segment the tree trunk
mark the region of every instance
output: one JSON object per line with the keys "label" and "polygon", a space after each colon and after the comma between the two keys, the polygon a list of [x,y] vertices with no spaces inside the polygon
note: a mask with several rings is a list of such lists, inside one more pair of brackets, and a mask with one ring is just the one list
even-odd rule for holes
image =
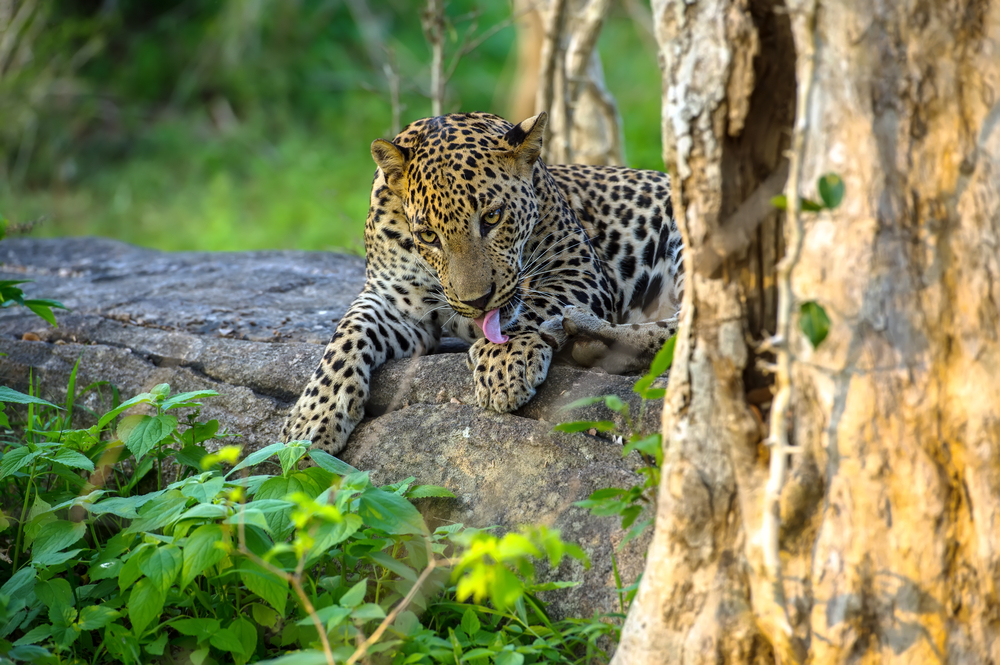
{"label": "tree trunk", "polygon": [[[665,160],[674,176],[675,208],[687,245],[688,291],[664,413],[665,455],[656,528],[642,584],[629,613],[614,663],[888,662],[1000,663],[1000,206],[1000,1],[973,0],[956,3],[792,0],[787,7],[764,0],[653,1],[663,71]],[[832,171],[846,182],[845,202],[833,212],[791,212],[783,224],[757,206],[783,177],[782,152],[789,147],[789,204],[801,195],[817,201],[816,179]],[[815,351],[787,316],[807,300],[820,303],[832,320],[829,336]],[[776,351],[779,395],[769,432],[754,405],[768,379],[755,369],[774,360]],[[770,455],[785,442],[784,430],[796,453]],[[768,353],[756,344],[770,337]]]}
{"label": "tree trunk", "polygon": [[548,163],[579,163],[605,165],[624,165],[624,153],[622,124],[615,100],[607,89],[596,44],[610,5],[609,0],[514,0],[514,13],[518,18],[518,86],[514,94],[515,118],[524,119],[523,111],[529,96],[535,113],[546,111],[550,115],[542,156]]}

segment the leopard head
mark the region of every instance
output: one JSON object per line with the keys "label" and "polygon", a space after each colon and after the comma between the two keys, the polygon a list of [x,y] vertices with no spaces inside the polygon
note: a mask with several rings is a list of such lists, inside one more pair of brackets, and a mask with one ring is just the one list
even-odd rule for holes
{"label": "leopard head", "polygon": [[415,246],[421,257],[436,271],[449,305],[460,315],[480,321],[510,303],[516,292],[522,251],[539,217],[539,206],[532,180],[534,168],[539,158],[547,117],[544,112],[513,126],[497,116],[482,114],[448,115],[424,121],[402,141],[405,131],[394,142],[375,140],[370,150],[390,190],[401,199]]}

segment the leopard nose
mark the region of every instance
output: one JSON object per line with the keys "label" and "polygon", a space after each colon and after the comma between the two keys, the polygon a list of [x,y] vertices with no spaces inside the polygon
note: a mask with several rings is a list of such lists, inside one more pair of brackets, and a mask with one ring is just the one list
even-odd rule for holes
{"label": "leopard nose", "polygon": [[488,293],[478,298],[471,300],[463,300],[462,302],[470,307],[480,310],[485,310],[489,301],[495,293],[496,285],[493,283]]}

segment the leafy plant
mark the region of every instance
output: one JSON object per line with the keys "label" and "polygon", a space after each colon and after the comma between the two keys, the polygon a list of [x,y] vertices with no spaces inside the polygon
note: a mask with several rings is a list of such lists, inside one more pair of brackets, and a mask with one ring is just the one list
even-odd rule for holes
{"label": "leafy plant", "polygon": [[536,583],[535,559],[557,565],[564,556],[587,559],[578,547],[561,541],[558,532],[539,527],[501,536],[456,524],[430,531],[412,501],[428,497],[453,497],[447,488],[414,484],[414,477],[382,487],[373,485],[368,474],[299,441],[273,444],[243,457],[236,445],[208,445],[223,436],[216,421],[198,421],[200,400],[216,396],[212,390],[173,394],[165,384],[113,406],[86,429],[71,427],[76,395],[74,369],[65,407],[7,388],[0,389],[0,401],[26,407],[26,419],[12,423],[21,433],[0,456],[0,486],[24,508],[0,526],[11,560],[0,564],[0,653],[11,659],[43,663],[73,661],[138,663],[171,661],[181,656],[193,662],[352,662],[372,656],[393,663],[580,663],[607,656],[592,642],[615,629],[600,618],[552,621],[536,594],[566,587],[562,582]]}
{"label": "leafy plant", "polygon": [[[628,430],[628,442],[621,451],[623,458],[636,450],[648,462],[638,470],[644,477],[643,483],[627,488],[606,488],[595,491],[586,499],[573,505],[589,509],[594,516],[620,516],[622,529],[630,529],[617,548],[618,552],[629,542],[643,533],[654,522],[652,517],[636,522],[648,507],[654,506],[663,458],[661,433],[638,432],[635,421],[631,418],[629,405],[614,394],[580,399],[562,408],[568,410],[603,402],[606,407],[622,416]],[[654,358],[649,371],[636,382],[633,389],[642,399],[639,422],[649,402],[664,397],[665,389],[652,384],[672,366],[676,337],[670,337]],[[614,430],[615,425],[612,420],[598,421],[577,421],[556,425],[556,431],[574,432],[595,429],[602,431]],[[613,563],[622,611],[626,609],[637,588],[637,583],[623,589],[617,568],[617,562],[613,559]]]}
{"label": "leafy plant", "polygon": [[0,308],[6,308],[17,305],[27,308],[54,326],[58,325],[51,308],[67,309],[62,303],[49,299],[25,299],[23,291],[17,285],[27,283],[32,280],[0,280]]}

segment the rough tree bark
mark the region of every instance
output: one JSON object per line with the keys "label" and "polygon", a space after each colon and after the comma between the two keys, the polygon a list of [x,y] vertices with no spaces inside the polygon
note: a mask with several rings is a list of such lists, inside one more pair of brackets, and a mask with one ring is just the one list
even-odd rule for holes
{"label": "rough tree bark", "polygon": [[[1000,180],[1000,4],[997,0],[816,1],[698,0],[683,3],[653,0],[663,71],[665,160],[674,177],[675,207],[687,244],[688,292],[664,414],[665,456],[656,528],[642,584],[630,611],[614,663],[954,663],[1000,663]],[[768,378],[756,368],[775,359],[760,342],[770,337],[771,349],[788,355],[790,399],[773,420],[795,446],[777,507],[766,501],[774,438],[754,404]],[[824,173],[837,172],[847,184],[844,204],[833,212],[790,214],[787,223],[760,215],[761,206],[741,204],[764,196],[787,167],[789,191],[816,199],[815,181]],[[815,351],[793,325],[787,338],[772,338],[782,312],[811,299],[823,306],[833,321],[828,339]],[[784,253],[791,292],[778,298],[775,258]],[[777,554],[767,536],[769,525],[780,524]],[[741,229],[747,241],[731,242],[731,229]]]}

